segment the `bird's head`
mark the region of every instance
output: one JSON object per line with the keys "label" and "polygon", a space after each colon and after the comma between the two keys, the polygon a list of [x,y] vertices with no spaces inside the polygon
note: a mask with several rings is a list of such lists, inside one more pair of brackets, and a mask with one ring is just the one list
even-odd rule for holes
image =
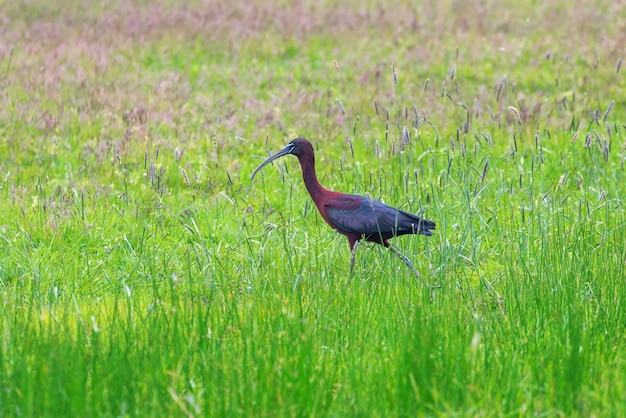
{"label": "bird's head", "polygon": [[307,139],[303,138],[296,138],[290,142],[282,149],[274,154],[270,156],[265,160],[256,168],[252,174],[251,179],[266,165],[282,156],[286,155],[291,154],[299,158],[309,153],[313,157],[313,147]]}

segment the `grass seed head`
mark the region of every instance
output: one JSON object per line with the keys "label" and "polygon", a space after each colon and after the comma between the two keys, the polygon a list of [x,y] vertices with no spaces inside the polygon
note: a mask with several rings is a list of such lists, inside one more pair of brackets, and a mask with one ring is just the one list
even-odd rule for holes
{"label": "grass seed head", "polygon": [[404,125],[402,131],[402,144],[405,145],[409,143],[410,141],[410,137],[408,129],[406,125]]}
{"label": "grass seed head", "polygon": [[481,184],[483,184],[487,173],[489,162],[489,160],[487,160],[483,168],[481,179]]}
{"label": "grass seed head", "polygon": [[615,103],[615,102],[613,99],[609,104],[605,112],[603,117],[603,121],[607,121],[606,120],[613,107]]}
{"label": "grass seed head", "polygon": [[485,139],[491,148],[492,146],[493,148],[493,144],[491,136],[488,132],[486,132],[481,135],[485,138]]}
{"label": "grass seed head", "polygon": [[186,185],[189,187],[191,184],[185,169],[181,167],[180,170]]}
{"label": "grass seed head", "polygon": [[507,109],[514,113],[520,126],[522,125],[522,119],[519,111],[513,106],[508,106]]}
{"label": "grass seed head", "polygon": [[336,102],[337,103],[342,114],[345,115],[345,109],[343,105],[339,99],[337,97]]}

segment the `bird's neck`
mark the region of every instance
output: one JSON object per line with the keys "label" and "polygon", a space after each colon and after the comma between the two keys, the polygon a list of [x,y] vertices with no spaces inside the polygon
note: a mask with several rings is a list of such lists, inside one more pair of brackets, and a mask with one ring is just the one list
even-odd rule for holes
{"label": "bird's neck", "polygon": [[315,161],[313,156],[305,155],[300,158],[300,162],[302,169],[303,179],[306,187],[313,200],[317,205],[324,193],[328,191],[326,188],[319,183],[315,170]]}

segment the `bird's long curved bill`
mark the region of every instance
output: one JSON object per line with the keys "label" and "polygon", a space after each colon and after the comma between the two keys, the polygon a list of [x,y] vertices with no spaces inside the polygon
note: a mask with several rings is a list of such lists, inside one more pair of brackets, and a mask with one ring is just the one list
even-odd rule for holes
{"label": "bird's long curved bill", "polygon": [[294,147],[294,145],[293,144],[289,144],[284,148],[274,154],[270,156],[259,165],[254,171],[251,176],[251,180],[254,178],[257,173],[258,172],[266,165],[280,157],[285,155],[290,154]]}

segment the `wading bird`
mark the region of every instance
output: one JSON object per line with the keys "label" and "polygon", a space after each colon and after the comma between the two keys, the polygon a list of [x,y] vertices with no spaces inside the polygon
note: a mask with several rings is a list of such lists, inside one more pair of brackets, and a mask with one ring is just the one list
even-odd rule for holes
{"label": "wading bird", "polygon": [[266,165],[282,156],[290,154],[296,156],[300,163],[306,188],[324,220],[333,228],[347,237],[351,251],[350,283],[355,261],[355,253],[359,240],[364,239],[368,241],[380,244],[388,248],[405,262],[420,279],[422,277],[407,257],[391,246],[388,240],[393,237],[408,234],[419,234],[431,236],[435,227],[435,223],[404,211],[392,207],[367,197],[342,193],[328,190],[319,183],[315,170],[315,160],[313,148],[309,141],[303,138],[296,138],[281,150],[270,156],[257,167],[252,174],[251,179]]}

